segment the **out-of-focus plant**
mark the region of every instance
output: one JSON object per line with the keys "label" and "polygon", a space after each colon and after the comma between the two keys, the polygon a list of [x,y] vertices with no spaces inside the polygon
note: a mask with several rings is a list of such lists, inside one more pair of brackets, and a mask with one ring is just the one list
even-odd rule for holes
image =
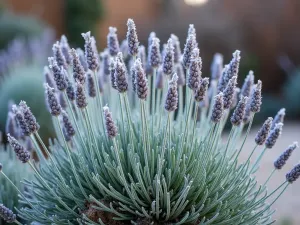
{"label": "out-of-focus plant", "polygon": [[[42,224],[99,224],[103,225],[136,224],[141,225],[156,224],[219,225],[238,224],[242,225],[269,224],[274,223],[272,205],[300,175],[300,164],[296,165],[286,176],[278,187],[269,191],[266,186],[277,170],[281,170],[297,146],[296,142],[291,145],[275,160],[273,169],[268,178],[262,185],[258,185],[255,176],[266,150],[273,148],[282,131],[285,113],[283,108],[274,118],[268,118],[259,130],[253,142],[253,148],[245,162],[239,163],[239,155],[243,150],[255,116],[260,110],[262,102],[262,81],[255,81],[252,71],[246,78],[239,92],[237,92],[237,82],[240,60],[240,51],[234,51],[232,60],[223,68],[223,58],[219,53],[213,60],[211,81],[208,77],[202,77],[202,61],[200,56],[194,26],[190,26],[183,54],[181,54],[178,37],[172,35],[161,53],[159,40],[153,32],[149,39],[148,60],[144,59],[146,47],[140,47],[134,20],[128,19],[127,52],[130,59],[127,65],[121,52],[115,28],[109,29],[107,49],[101,55],[100,61],[95,41],[90,32],[82,34],[85,41],[85,55],[79,50],[65,51],[66,43],[54,43],[54,53],[49,62],[53,80],[45,85],[47,107],[53,118],[58,139],[46,147],[39,136],[40,125],[24,101],[13,107],[13,112],[24,135],[32,139],[39,153],[46,151],[48,159],[40,154],[40,166],[34,165],[25,146],[9,134],[8,141],[15,151],[20,161],[31,166],[35,173],[36,182],[26,181],[32,194],[31,198],[20,196],[26,206],[20,210],[18,215],[30,221],[36,221]],[[224,140],[222,133],[227,119],[232,126],[229,136]],[[253,154],[259,147],[259,156],[253,160]],[[146,64],[151,67],[149,74],[145,73]],[[62,104],[58,96],[62,97],[66,103]],[[65,59],[72,57],[71,64]]]}
{"label": "out-of-focus plant", "polygon": [[100,21],[104,15],[104,10],[102,0],[91,0],[87,3],[86,1],[78,0],[65,0],[65,13],[66,19],[65,17],[66,31],[70,44],[77,46],[82,46],[83,42],[79,35],[87,30],[90,30],[97,35],[98,31],[97,27]]}

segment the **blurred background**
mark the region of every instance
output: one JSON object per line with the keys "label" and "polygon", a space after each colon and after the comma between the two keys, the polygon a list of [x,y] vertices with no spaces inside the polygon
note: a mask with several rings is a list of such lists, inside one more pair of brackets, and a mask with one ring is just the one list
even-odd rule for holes
{"label": "blurred background", "polygon": [[[109,25],[117,27],[120,41],[125,38],[127,28],[126,24],[127,18],[133,18],[136,23],[140,42],[146,46],[148,36],[151,31],[155,31],[164,44],[172,32],[180,38],[182,49],[184,44],[189,24],[194,24],[197,31],[197,37],[203,62],[203,76],[210,76],[210,66],[214,53],[219,52],[224,55],[224,62],[228,63],[231,59],[231,54],[237,49],[241,50],[241,62],[239,76],[240,85],[249,71],[253,69],[256,79],[262,79],[264,95],[262,110],[255,119],[258,125],[268,116],[274,116],[279,109],[285,107],[287,114],[283,137],[274,152],[269,155],[266,164],[271,167],[273,158],[295,139],[300,141],[300,66],[300,17],[300,0],[253,0],[249,1],[233,0],[84,0],[1,0],[0,6],[0,130],[4,130],[8,106],[23,99],[31,106],[42,127],[43,137],[47,138],[53,134],[50,117],[44,108],[43,81],[43,67],[47,62],[47,57],[51,55],[51,44],[62,35],[66,35],[72,47],[83,46],[83,40],[80,34],[89,30],[95,35],[99,51],[106,47],[106,37]],[[300,224],[300,220],[294,211],[300,207],[300,184],[292,186],[295,191],[288,191],[281,202],[276,203],[277,211],[278,224]],[[300,157],[297,152],[295,163]],[[266,175],[271,168],[266,168]]]}

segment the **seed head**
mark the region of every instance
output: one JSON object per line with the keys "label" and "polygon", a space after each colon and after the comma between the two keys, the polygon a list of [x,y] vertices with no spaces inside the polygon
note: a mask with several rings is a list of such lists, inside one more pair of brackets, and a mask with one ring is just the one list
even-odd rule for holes
{"label": "seed head", "polygon": [[75,81],[80,83],[83,84],[85,83],[85,71],[79,59],[79,57],[75,49],[73,47],[70,52],[70,55],[71,53],[73,59],[72,62],[73,73],[73,77]]}
{"label": "seed head", "polygon": [[247,104],[248,97],[244,96],[242,96],[239,102],[232,115],[230,120],[231,120],[232,125],[239,126],[242,122],[244,117],[246,106],[246,102]]}
{"label": "seed head", "polygon": [[57,41],[53,46],[52,48],[53,52],[54,60],[56,61],[59,68],[63,67],[63,68],[67,70],[68,66],[65,58],[63,54],[61,46],[59,42]]}
{"label": "seed head", "polygon": [[182,55],[180,45],[179,39],[176,35],[172,34],[171,33],[171,37],[174,49],[174,63],[176,64],[180,63],[181,57]]}
{"label": "seed head", "polygon": [[117,133],[117,127],[116,127],[114,122],[112,118],[111,112],[109,111],[109,107],[105,106],[106,107],[103,107],[105,122],[106,128],[106,132],[109,138],[113,138],[116,137]]}
{"label": "seed head", "polygon": [[85,94],[83,85],[79,83],[76,83],[76,93],[75,91],[76,103],[77,107],[81,109],[86,107],[87,105],[87,100]]}
{"label": "seed head", "polygon": [[264,123],[258,132],[255,138],[255,141],[257,145],[263,145],[265,142],[268,136],[270,131],[273,118],[271,117],[269,117]]}
{"label": "seed head", "polygon": [[13,150],[15,151],[16,155],[21,162],[23,163],[27,163],[30,159],[30,153],[21,145],[20,144],[16,139],[9,134],[7,134],[8,140],[9,143]]}
{"label": "seed head", "polygon": [[188,69],[190,65],[192,53],[193,49],[198,46],[197,45],[196,38],[194,34],[189,34],[187,38],[186,43],[184,49],[182,60],[183,65],[185,69]]}
{"label": "seed head", "polygon": [[223,93],[221,91],[219,94],[215,96],[213,108],[211,117],[211,121],[215,123],[221,122],[220,121],[223,115],[224,109],[223,97]]}
{"label": "seed head", "polygon": [[63,55],[68,66],[69,64],[70,66],[72,59],[72,58],[70,54],[70,47],[67,39],[65,35],[62,35],[60,40],[60,44]]}
{"label": "seed head", "polygon": [[92,36],[91,38],[91,33],[90,31],[86,33],[82,33],[82,37],[84,38],[85,42],[85,56],[88,66],[89,69],[93,71],[96,71],[99,66],[98,54],[97,52],[95,40]]}
{"label": "seed head", "polygon": [[15,115],[15,117],[17,121],[18,125],[20,128],[21,132],[21,136],[29,136],[31,133],[28,126],[26,122],[23,114],[19,108],[15,105],[13,105],[12,108],[12,110]]}
{"label": "seed head", "polygon": [[47,84],[44,84],[46,96],[48,108],[51,114],[51,115],[56,116],[60,115],[61,111],[61,105],[60,105],[56,95],[55,96],[54,89],[52,88],[46,83]]}
{"label": "seed head", "polygon": [[282,123],[277,123],[279,124],[276,124],[273,130],[272,129],[268,137],[267,138],[265,145],[268,148],[272,148],[275,144],[277,140],[281,134],[283,125]]}
{"label": "seed head", "polygon": [[175,70],[178,76],[178,86],[184,86],[185,84],[185,75],[183,67],[181,63],[177,63],[176,65],[175,63]]}
{"label": "seed head", "polygon": [[209,83],[209,78],[203,78],[200,83],[198,87],[194,92],[194,97],[196,102],[198,102],[203,101],[207,91]]}
{"label": "seed head", "polygon": [[19,104],[22,114],[23,112],[24,119],[27,125],[30,132],[33,133],[37,132],[39,130],[40,126],[37,122],[35,117],[28,106],[27,105],[25,101],[21,101]]}
{"label": "seed head", "polygon": [[80,63],[82,66],[85,72],[89,71],[88,70],[88,67],[84,52],[83,51],[82,49],[78,48],[77,47],[76,51],[78,55]]}
{"label": "seed head", "polygon": [[155,83],[155,87],[158,89],[163,89],[164,78],[162,69],[160,66],[157,71],[157,75]]}
{"label": "seed head", "polygon": [[254,76],[253,71],[249,71],[249,73],[245,79],[244,83],[241,89],[241,93],[240,91],[241,96],[244,96],[249,97],[251,93],[252,87],[254,83]]}
{"label": "seed head", "polygon": [[194,48],[192,56],[191,61],[189,65],[188,79],[187,84],[188,82],[188,87],[195,91],[198,87],[200,83],[202,78],[201,77],[202,73],[201,72],[202,62],[200,57],[199,56],[199,50],[198,48]]}
{"label": "seed head", "polygon": [[231,106],[233,102],[233,98],[235,91],[237,81],[237,77],[235,76],[231,78],[228,83],[224,91],[223,101],[224,103],[224,109],[230,109]]}
{"label": "seed head", "polygon": [[250,105],[250,111],[256,113],[260,111],[260,109],[262,102],[261,91],[262,87],[262,83],[259,79],[255,87],[254,88],[251,98]]}
{"label": "seed head", "polygon": [[0,217],[2,217],[5,222],[10,223],[14,223],[16,220],[16,215],[9,209],[2,204],[0,204]]}
{"label": "seed head", "polygon": [[156,68],[160,66],[162,59],[161,61],[160,46],[160,40],[157,38],[155,36],[152,40],[148,55],[149,66],[150,64],[152,68]]}
{"label": "seed head", "polygon": [[298,144],[298,142],[295,142],[287,148],[278,158],[278,160],[277,158],[275,162],[274,160],[274,167],[279,170],[280,169],[284,166],[294,150],[299,147]]}
{"label": "seed head", "polygon": [[63,67],[59,67],[57,63],[52,56],[48,58],[49,63],[49,67],[52,71],[55,83],[58,90],[63,91],[66,89],[67,85],[66,79],[65,76],[65,71]]}
{"label": "seed head", "polygon": [[75,131],[73,127],[73,126],[70,121],[67,113],[63,110],[62,111],[62,120],[63,126],[68,136],[71,137],[75,135]]}
{"label": "seed head", "polygon": [[148,92],[148,87],[146,75],[142,66],[141,61],[139,58],[135,61],[134,69],[135,77],[135,87],[138,98],[143,99],[143,100],[146,99]]}
{"label": "seed head", "polygon": [[277,123],[282,123],[284,122],[285,112],[286,111],[285,108],[281,108],[283,109],[280,109],[274,118],[273,122],[272,123],[271,129],[273,129]]}
{"label": "seed head", "polygon": [[115,68],[114,78],[115,80],[115,85],[117,89],[120,93],[126,92],[128,89],[127,75],[127,71],[126,67],[122,59],[117,58],[114,66]]}
{"label": "seed head", "polygon": [[120,50],[118,38],[116,32],[117,32],[117,28],[113,27],[109,27],[109,32],[107,36],[107,44],[109,52],[110,55],[112,56],[116,56],[119,51],[120,53]]}
{"label": "seed head", "polygon": [[128,50],[130,51],[128,51],[130,55],[135,56],[138,54],[139,43],[137,34],[136,29],[136,27],[134,21],[132,19],[128,19],[127,24],[128,29],[127,34]]}
{"label": "seed head", "polygon": [[163,70],[164,74],[169,75],[171,75],[173,73],[174,69],[174,48],[172,39],[170,38],[168,41],[166,48],[166,49],[163,60]]}
{"label": "seed head", "polygon": [[286,174],[286,181],[289,181],[287,182],[292,183],[298,179],[300,175],[300,164],[297,164],[291,171]]}
{"label": "seed head", "polygon": [[211,66],[211,79],[214,80],[219,80],[221,76],[223,68],[223,57],[220,53],[216,53],[213,58],[213,60]]}
{"label": "seed head", "polygon": [[19,136],[18,128],[16,122],[15,114],[14,113],[9,111],[7,117],[6,123],[5,130],[6,133],[10,133],[12,136],[17,137]]}
{"label": "seed head", "polygon": [[56,85],[54,81],[52,72],[49,70],[48,66],[45,66],[44,69],[44,78],[45,82],[49,84],[50,87],[55,88],[56,88]]}
{"label": "seed head", "polygon": [[94,97],[96,97],[96,93],[95,82],[90,72],[89,74],[88,72],[87,77],[87,83],[88,95],[93,98]]}
{"label": "seed head", "polygon": [[167,94],[165,102],[165,106],[164,106],[167,111],[171,112],[176,110],[178,106],[178,92],[177,87],[178,77],[176,73],[174,73],[172,78],[169,82],[169,85]]}

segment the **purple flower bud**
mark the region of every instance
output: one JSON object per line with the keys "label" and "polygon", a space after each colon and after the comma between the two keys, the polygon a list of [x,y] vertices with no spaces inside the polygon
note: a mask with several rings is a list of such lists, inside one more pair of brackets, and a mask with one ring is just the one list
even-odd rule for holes
{"label": "purple flower bud", "polygon": [[202,73],[201,72],[202,62],[200,57],[199,56],[199,49],[197,48],[195,48],[192,55],[189,66],[188,79],[188,87],[192,89],[192,90],[196,90],[198,87],[200,83],[202,78],[201,77]]}
{"label": "purple flower bud", "polygon": [[219,79],[218,86],[218,92],[223,92],[226,87],[227,83],[225,77],[227,76],[227,72],[229,68],[229,65],[225,65],[222,71],[221,75]]}
{"label": "purple flower bud", "polygon": [[141,61],[139,58],[135,61],[135,66],[134,64],[135,72],[134,70],[135,76],[135,87],[138,98],[143,99],[143,100],[146,99],[148,92],[148,87],[146,75],[142,66]]}
{"label": "purple flower bud", "polygon": [[87,63],[83,50],[79,48],[77,48],[76,51],[79,57],[80,64],[81,64],[85,72],[86,72],[88,71],[88,67]]}
{"label": "purple flower bud", "polygon": [[196,102],[198,102],[203,101],[207,91],[209,83],[209,78],[203,78],[200,83],[198,87],[194,92],[194,98]]}
{"label": "purple flower bud", "polygon": [[16,122],[15,114],[9,111],[7,117],[6,123],[5,130],[6,133],[10,133],[12,136],[17,137],[19,136],[19,134]]}
{"label": "purple flower bud", "polygon": [[276,124],[274,129],[272,130],[271,131],[266,141],[265,146],[268,148],[272,148],[275,144],[277,140],[281,134],[283,125],[282,123],[277,123],[279,124]]}
{"label": "purple flower bud", "polygon": [[211,79],[214,80],[219,80],[221,76],[223,68],[223,57],[220,53],[216,53],[213,58],[213,60],[211,66]]}
{"label": "purple flower bud", "polygon": [[148,56],[149,66],[150,64],[152,68],[158,68],[161,63],[160,45],[160,40],[158,38],[154,37],[152,40],[152,42],[149,51]]}
{"label": "purple flower bud", "polygon": [[90,32],[86,32],[88,33],[82,33],[82,37],[84,38],[85,42],[85,56],[88,66],[89,69],[93,71],[96,71],[99,66],[98,53],[97,54],[95,39],[92,37]]}
{"label": "purple flower bud", "polygon": [[67,86],[67,82],[66,81],[64,69],[63,67],[59,67],[57,63],[54,59],[50,57],[48,60],[50,65],[49,66],[53,73],[54,80],[56,84],[57,89],[61,91],[63,91],[65,90]]}
{"label": "purple flower bud", "polygon": [[110,112],[108,107],[106,106],[104,107],[103,107],[105,122],[106,128],[106,132],[109,138],[113,138],[117,136],[117,127],[116,127],[114,122],[112,118],[111,112]]}
{"label": "purple flower bud", "polygon": [[289,181],[287,182],[292,183],[298,179],[300,175],[300,164],[297,164],[291,171],[286,174],[286,181]]}
{"label": "purple flower bud", "polygon": [[9,134],[7,134],[8,140],[9,143],[13,150],[15,151],[16,155],[21,162],[23,163],[27,163],[30,159],[30,153],[21,145],[20,144],[16,139]]}
{"label": "purple flower bud", "polygon": [[179,40],[177,36],[173,34],[171,34],[171,37],[174,49],[174,63],[176,64],[180,63],[181,57],[182,55],[181,51],[180,44]]}
{"label": "purple flower bud", "polygon": [[44,69],[44,76],[45,82],[49,84],[50,87],[55,88],[56,88],[56,85],[54,81],[52,72],[51,72],[47,66],[45,66]]}
{"label": "purple flower bud", "polygon": [[13,212],[13,211],[9,209],[2,204],[0,204],[0,217],[2,217],[5,222],[10,223],[14,223],[16,220],[16,216]]}
{"label": "purple flower bud", "polygon": [[233,101],[233,98],[236,86],[237,81],[237,77],[235,76],[231,78],[228,83],[227,86],[224,91],[223,101],[224,103],[224,109],[230,109],[231,106]]}
{"label": "purple flower bud", "polygon": [[286,111],[285,108],[281,108],[283,109],[280,109],[274,118],[273,122],[272,123],[271,130],[274,128],[277,123],[282,123],[284,122],[285,112]]}
{"label": "purple flower bud", "polygon": [[287,148],[276,160],[274,163],[274,167],[279,170],[280,168],[281,170],[283,166],[284,166],[294,150],[299,147],[298,144],[298,142],[295,142]]}
{"label": "purple flower bud", "polygon": [[132,19],[128,19],[127,23],[128,29],[127,34],[127,38],[129,54],[133,56],[136,56],[138,53],[139,43],[137,34],[136,29],[136,27],[134,21]]}
{"label": "purple flower bud", "polygon": [[60,115],[61,111],[61,107],[57,98],[54,92],[54,89],[52,88],[46,83],[44,86],[46,90],[45,92],[46,94],[48,108],[51,114],[51,115],[56,116]]}
{"label": "purple flower bud", "polygon": [[254,88],[251,98],[250,105],[250,111],[256,113],[260,111],[260,109],[262,102],[261,91],[262,87],[262,83],[259,79],[255,87]]}
{"label": "purple flower bud", "polygon": [[128,89],[127,74],[127,70],[125,66],[123,61],[122,61],[118,58],[117,57],[115,64],[115,74],[114,72],[115,84],[116,86],[118,91],[121,93],[126,92]]}
{"label": "purple flower bud", "polygon": [[85,82],[85,72],[83,67],[80,62],[79,57],[75,49],[73,47],[70,52],[70,55],[71,53],[73,59],[72,61],[73,73],[73,77],[75,81],[76,82],[80,82],[78,83],[84,84]]}
{"label": "purple flower bud", "polygon": [[12,110],[15,115],[15,117],[17,121],[18,125],[20,128],[21,132],[21,136],[29,136],[31,133],[27,124],[24,117],[23,113],[18,109],[16,105],[13,105],[12,108]]}
{"label": "purple flower bud", "polygon": [[249,71],[249,73],[245,79],[244,83],[241,90],[241,96],[244,96],[249,97],[251,93],[252,87],[254,83],[254,76],[253,71]]}
{"label": "purple flower bud", "polygon": [[94,97],[96,97],[96,93],[95,82],[91,74],[91,73],[86,74],[88,75],[87,78],[87,83],[88,95],[93,98]]}
{"label": "purple flower bud", "polygon": [[226,85],[233,76],[238,76],[239,65],[240,61],[240,52],[241,51],[237,50],[233,53],[233,57],[230,63],[229,62],[229,67],[225,77],[224,76],[225,80]]}
{"label": "purple flower bud", "polygon": [[162,69],[160,66],[157,71],[157,75],[155,83],[155,87],[158,89],[163,89],[164,78]]}
{"label": "purple flower bud", "polygon": [[246,102],[247,104],[248,97],[242,96],[239,102],[232,115],[230,119],[232,124],[232,125],[237,126],[239,126],[242,122],[244,117],[246,106]]}
{"label": "purple flower bud", "polygon": [[71,137],[75,135],[75,131],[73,127],[73,126],[70,121],[67,113],[63,110],[62,111],[62,122],[65,130],[68,136]]}
{"label": "purple flower bud", "polygon": [[67,64],[66,60],[62,52],[61,46],[59,42],[57,41],[53,46],[53,48],[52,48],[55,61],[56,61],[59,68],[63,67],[63,68],[67,70],[68,67]]}
{"label": "purple flower bud", "polygon": [[76,90],[75,94],[76,100],[76,104],[78,108],[85,108],[87,105],[87,100],[85,94],[83,85],[79,83],[76,83]]}
{"label": "purple flower bud", "polygon": [[115,80],[115,62],[112,60],[110,64],[110,72],[111,84],[114,89],[118,89],[117,88]]}
{"label": "purple flower bud", "polygon": [[75,92],[73,86],[73,84],[68,80],[67,84],[68,84],[66,91],[67,96],[70,101],[74,101],[75,99]]}
{"label": "purple flower bud", "polygon": [[224,109],[223,97],[223,93],[221,91],[219,94],[215,96],[214,103],[212,111],[211,120],[212,122],[216,123],[220,122],[221,119],[223,115]]}
{"label": "purple flower bud", "polygon": [[178,106],[178,92],[177,87],[178,77],[176,73],[174,73],[171,80],[169,81],[169,85],[165,102],[165,106],[164,106],[167,111],[171,112],[176,110]]}
{"label": "purple flower bud", "polygon": [[164,74],[169,75],[171,75],[173,73],[174,69],[174,49],[172,40],[171,37],[168,41],[166,48],[166,51],[164,55],[163,62],[163,70]]}
{"label": "purple flower bud", "polygon": [[112,56],[116,56],[119,51],[120,53],[120,50],[118,38],[116,32],[117,32],[117,28],[113,27],[109,27],[109,32],[107,36],[107,45],[109,50],[109,54]]}
{"label": "purple flower bud", "polygon": [[104,77],[105,80],[105,82],[107,78],[110,74],[110,70],[109,70],[111,58],[107,49],[106,49],[100,54],[101,62],[101,66],[100,68],[102,69],[102,73]]}
{"label": "purple flower bud", "polygon": [[37,132],[39,130],[40,126],[37,122],[35,117],[28,106],[27,105],[25,101],[21,101],[19,104],[19,106],[23,114],[24,118],[25,121],[27,125],[30,132],[33,133]]}
{"label": "purple flower bud", "polygon": [[183,66],[187,69],[189,68],[191,60],[192,52],[195,47],[197,47],[196,39],[195,35],[191,34],[189,35],[188,35],[184,49],[182,60]]}
{"label": "purple flower bud", "polygon": [[61,50],[65,59],[65,60],[68,66],[69,64],[70,66],[72,59],[72,58],[69,52],[70,52],[70,47],[67,39],[65,35],[62,35],[60,41]]}
{"label": "purple flower bud", "polygon": [[264,123],[258,132],[255,138],[255,141],[257,145],[263,145],[265,142],[269,134],[273,118],[272,117],[268,117],[268,118]]}
{"label": "purple flower bud", "polygon": [[181,63],[177,63],[175,66],[175,70],[178,76],[178,86],[184,86],[185,84],[185,75],[183,67]]}

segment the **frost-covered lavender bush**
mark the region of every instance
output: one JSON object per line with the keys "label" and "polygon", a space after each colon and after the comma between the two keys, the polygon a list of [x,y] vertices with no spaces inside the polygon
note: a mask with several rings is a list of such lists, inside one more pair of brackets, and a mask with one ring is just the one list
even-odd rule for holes
{"label": "frost-covered lavender bush", "polygon": [[[262,85],[261,81],[249,82],[241,90],[248,96],[241,96],[237,90],[237,79],[241,55],[240,51],[235,51],[232,59],[223,70],[223,56],[215,57],[212,68],[213,75],[210,79],[202,77],[201,68],[202,64],[196,40],[196,31],[191,24],[186,43],[182,56],[178,43],[178,38],[173,34],[162,54],[156,34],[152,32],[149,39],[147,66],[142,64],[147,60],[140,59],[136,48],[138,43],[136,31],[133,21],[129,20],[129,33],[133,38],[128,38],[128,52],[131,57],[127,66],[121,52],[109,57],[109,74],[103,72],[103,57],[99,58],[94,37],[89,32],[82,35],[85,41],[84,51],[78,50],[78,58],[86,61],[85,67],[74,53],[73,62],[65,68],[64,58],[55,53],[50,65],[61,64],[55,70],[54,83],[44,84],[48,111],[53,117],[57,138],[47,148],[40,140],[37,122],[33,114],[24,109],[24,102],[13,108],[22,131],[33,140],[40,155],[41,164],[35,164],[28,156],[27,149],[10,135],[9,142],[21,161],[31,166],[35,173],[36,181],[24,180],[31,194],[30,198],[25,195],[19,197],[25,205],[18,213],[19,217],[44,224],[215,224],[272,224],[273,204],[282,194],[287,187],[299,177],[300,165],[295,166],[286,176],[275,190],[267,190],[266,185],[277,169],[281,169],[292,151],[285,153],[276,161],[274,170],[264,184],[258,184],[255,177],[264,153],[274,146],[282,131],[283,122],[280,118],[272,130],[272,119],[268,118],[253,141],[253,149],[246,161],[242,163],[238,161],[252,124],[255,114],[260,111]],[[233,124],[228,138],[224,138],[223,131],[227,119]],[[61,105],[56,92],[61,92],[67,102],[66,106]],[[254,160],[252,155],[256,150],[262,153]],[[68,88],[56,88],[64,83],[68,83]],[[40,152],[47,152],[47,160]],[[176,70],[183,71],[178,75]],[[147,67],[151,73],[146,72]]]}

